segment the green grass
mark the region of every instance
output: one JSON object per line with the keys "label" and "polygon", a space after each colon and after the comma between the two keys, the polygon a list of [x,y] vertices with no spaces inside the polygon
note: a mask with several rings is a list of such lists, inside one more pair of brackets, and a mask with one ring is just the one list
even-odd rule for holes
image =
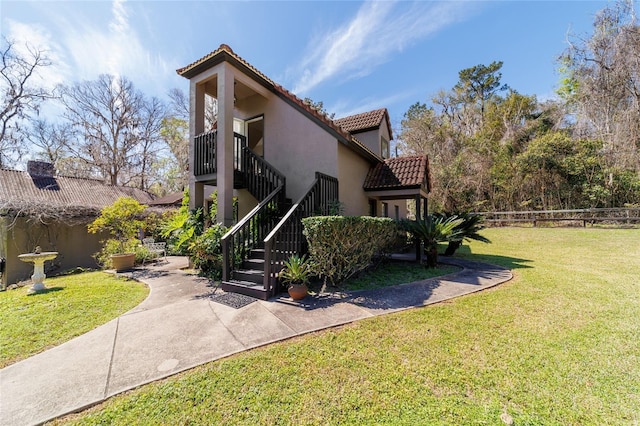
{"label": "green grass", "polygon": [[359,276],[348,280],[339,286],[340,290],[350,291],[376,289],[395,285],[423,280],[456,272],[459,268],[449,265],[440,264],[438,268],[428,268],[422,265],[412,262],[401,262],[387,261],[378,265],[373,269],[365,272]]}
{"label": "green grass", "polygon": [[31,295],[27,294],[28,287],[0,292],[0,368],[17,361],[23,359],[89,331],[131,309],[144,300],[148,293],[148,288],[142,284],[100,272],[89,272],[79,274],[47,278],[45,284],[48,289],[44,292]]}
{"label": "green grass", "polygon": [[485,233],[494,244],[472,244],[470,249],[463,249],[460,255],[474,259],[482,259],[513,268],[516,278],[496,288],[432,306],[379,317],[293,339],[217,361],[120,396],[67,421],[80,424],[169,424],[173,425],[246,424],[460,425],[475,424],[503,425],[499,415],[507,411],[517,425],[638,425],[640,414],[640,230],[516,229],[487,229]]}

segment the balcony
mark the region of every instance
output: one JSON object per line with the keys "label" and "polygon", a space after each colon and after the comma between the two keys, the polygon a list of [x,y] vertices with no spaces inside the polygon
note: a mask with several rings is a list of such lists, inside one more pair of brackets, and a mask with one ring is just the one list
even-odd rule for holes
{"label": "balcony", "polygon": [[[217,131],[214,131],[196,136],[194,139],[194,173],[195,177],[216,174],[217,170]],[[246,137],[240,134],[234,133],[234,171],[242,171],[242,155],[243,149],[246,145]]]}

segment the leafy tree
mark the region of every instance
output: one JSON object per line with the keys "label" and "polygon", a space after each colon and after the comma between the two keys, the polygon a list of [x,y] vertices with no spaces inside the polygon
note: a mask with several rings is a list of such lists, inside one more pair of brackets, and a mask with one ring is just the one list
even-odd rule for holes
{"label": "leafy tree", "polygon": [[188,183],[189,145],[189,124],[187,120],[173,116],[166,116],[162,121],[160,133],[162,138],[168,146],[172,156],[167,163],[165,170],[165,182],[168,186],[168,192],[184,190]]}
{"label": "leafy tree", "polygon": [[330,119],[333,119],[335,117],[335,113],[333,113],[329,114],[324,107],[324,105],[322,101],[314,102],[311,98],[307,97],[305,97],[303,101],[303,102],[311,108],[317,111],[321,114],[326,116]]}
{"label": "leafy tree", "polygon": [[459,71],[459,82],[454,86],[453,90],[466,106],[478,106],[480,113],[480,127],[484,126],[485,107],[487,102],[499,91],[506,90],[509,86],[501,85],[500,80],[503,75],[499,72],[503,65],[503,61],[493,62],[487,66],[481,64]]}

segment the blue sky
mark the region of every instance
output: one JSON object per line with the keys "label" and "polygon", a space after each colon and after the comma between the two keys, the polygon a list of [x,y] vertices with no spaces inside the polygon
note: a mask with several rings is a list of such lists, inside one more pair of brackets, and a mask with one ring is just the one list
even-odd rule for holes
{"label": "blue sky", "polygon": [[232,2],[196,1],[2,1],[0,5],[2,35],[21,43],[25,41],[47,50],[54,63],[40,77],[49,85],[92,79],[103,73],[124,75],[147,95],[165,99],[170,88],[188,89],[188,81],[176,75],[175,70],[196,60],[226,43],[239,55],[274,80],[300,96],[324,102],[325,108],[339,117],[382,107],[388,107],[394,128],[398,126],[407,107],[418,101],[425,102],[440,89],[449,89],[458,81],[458,71],[479,64],[504,61],[502,81],[521,93],[545,99],[552,97],[558,81],[556,58],[567,46],[568,33],[584,36],[590,32],[595,13],[608,5],[607,1],[480,1],[412,2],[406,1],[362,2],[358,1],[294,2],[255,1]]}

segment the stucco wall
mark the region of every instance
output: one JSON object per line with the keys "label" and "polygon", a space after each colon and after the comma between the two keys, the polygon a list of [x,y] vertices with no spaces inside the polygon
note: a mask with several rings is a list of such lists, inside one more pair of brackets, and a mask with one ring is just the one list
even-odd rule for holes
{"label": "stucco wall", "polygon": [[364,144],[376,154],[381,155],[380,137],[380,133],[377,129],[364,132],[358,133],[354,135],[358,140]]}
{"label": "stucco wall", "polygon": [[337,156],[337,140],[326,131],[314,123],[299,111],[274,94],[265,98],[259,95],[255,95],[240,102],[235,106],[240,118],[247,119],[260,115],[264,115],[264,139],[265,159],[286,176],[287,190],[287,196],[295,202],[308,188],[315,178],[316,171],[337,177],[338,173]]}
{"label": "stucco wall", "polygon": [[364,144],[370,149],[377,154],[382,156],[381,136],[385,138],[391,144],[390,134],[385,122],[383,121],[380,128],[363,132],[357,133],[354,135],[358,140]]}
{"label": "stucco wall", "polygon": [[40,246],[43,251],[58,251],[59,255],[55,260],[45,262],[45,271],[46,275],[58,273],[75,267],[98,268],[92,255],[101,249],[100,239],[105,239],[105,235],[89,234],[86,229],[86,224],[72,226],[60,225],[35,225],[27,222],[23,219],[18,219],[14,227],[8,230],[3,226],[3,232],[6,237],[5,250],[7,261],[5,286],[29,279],[33,272],[33,265],[19,260],[18,255],[23,253],[32,252],[36,246]]}
{"label": "stucco wall", "polygon": [[363,188],[364,181],[371,165],[368,162],[341,143],[338,147],[339,158],[338,163],[339,197],[345,208],[344,214],[350,216],[360,216],[369,214],[369,199]]}
{"label": "stucco wall", "polygon": [[[388,209],[388,213],[387,217],[394,219],[407,219],[407,200],[382,200],[377,202],[377,215],[383,218],[384,212],[383,203],[387,203]],[[398,215],[396,218],[396,205],[398,208]]]}

